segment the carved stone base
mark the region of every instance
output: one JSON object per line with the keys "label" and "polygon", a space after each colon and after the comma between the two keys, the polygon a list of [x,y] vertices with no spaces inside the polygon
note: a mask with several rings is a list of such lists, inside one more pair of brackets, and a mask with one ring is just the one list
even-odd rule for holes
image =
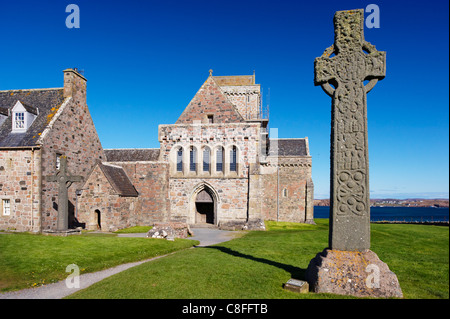
{"label": "carved stone base", "polygon": [[393,297],[402,298],[403,296],[397,277],[389,268],[386,263],[382,262],[375,253],[370,250],[360,251],[344,251],[325,249],[323,252],[319,253],[310,262],[306,272],[306,278],[312,291],[318,293],[331,293],[345,295],[351,295],[359,297],[381,297],[386,298]]}
{"label": "carved stone base", "polygon": [[58,236],[65,237],[75,235],[81,235],[81,230],[79,229],[69,229],[65,230],[46,230],[42,231],[43,236],[44,235],[51,236]]}

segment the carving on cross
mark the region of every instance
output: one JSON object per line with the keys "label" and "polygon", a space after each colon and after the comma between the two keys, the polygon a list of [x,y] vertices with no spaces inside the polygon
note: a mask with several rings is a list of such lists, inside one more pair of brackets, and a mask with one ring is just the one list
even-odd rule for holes
{"label": "carving on cross", "polygon": [[68,189],[72,184],[74,182],[79,182],[83,181],[83,176],[74,176],[70,175],[67,169],[67,156],[60,156],[60,168],[58,172],[54,175],[46,177],[46,181],[51,182],[56,182],[59,184],[58,193],[58,207],[57,230],[59,231],[68,230]]}
{"label": "carving on cross", "polygon": [[[335,39],[334,44],[325,50],[321,57],[316,58],[314,62],[315,74],[314,83],[321,86],[325,93],[332,97],[331,161],[330,192],[330,245],[331,249],[352,250],[361,250],[370,248],[370,233],[369,229],[370,217],[369,176],[367,130],[366,94],[375,86],[377,82],[385,77],[386,65],[386,52],[376,51],[375,46],[364,40],[363,30],[364,26],[364,9],[353,10],[336,12],[334,19],[335,33]],[[368,79],[368,85],[363,84]]]}

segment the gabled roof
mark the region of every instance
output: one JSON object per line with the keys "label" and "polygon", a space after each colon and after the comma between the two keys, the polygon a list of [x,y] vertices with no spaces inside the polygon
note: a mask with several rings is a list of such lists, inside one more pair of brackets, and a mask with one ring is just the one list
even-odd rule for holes
{"label": "gabled roof", "polygon": [[31,113],[35,115],[38,115],[38,109],[26,103],[22,102],[19,99],[14,106],[13,109],[14,109],[17,104],[20,103],[19,105],[22,105],[25,110],[29,113]]}
{"label": "gabled roof", "polygon": [[309,153],[306,138],[295,138],[291,139],[270,139],[269,141],[270,145],[269,150],[269,156],[276,156],[274,155],[283,156],[309,156]]}
{"label": "gabled roof", "polygon": [[190,102],[175,124],[192,124],[196,121],[205,121],[207,115],[214,115],[214,123],[234,123],[245,122],[245,121],[234,105],[229,100],[225,94],[224,94],[212,75],[210,75]]}
{"label": "gabled roof", "polygon": [[160,149],[105,149],[104,152],[108,162],[124,162],[145,161],[158,161],[160,152]]}
{"label": "gabled roof", "polygon": [[126,197],[136,197],[139,195],[132,183],[125,172],[123,168],[118,166],[99,162],[98,165],[108,180],[111,185],[118,195]]}
{"label": "gabled roof", "polygon": [[12,116],[8,116],[0,126],[0,147],[9,147],[36,146],[41,133],[42,133],[55,113],[64,102],[63,92],[63,88],[57,88],[53,89],[12,90],[6,91],[0,91],[0,106],[3,110],[1,113],[5,114],[4,110],[12,109],[19,100],[24,107],[32,113],[39,113],[36,118],[26,132],[22,133],[12,133]]}

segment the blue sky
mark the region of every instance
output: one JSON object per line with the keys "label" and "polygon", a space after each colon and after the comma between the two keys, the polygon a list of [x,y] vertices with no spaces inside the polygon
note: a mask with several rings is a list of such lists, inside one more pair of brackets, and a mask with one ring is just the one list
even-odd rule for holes
{"label": "blue sky", "polygon": [[[365,39],[387,54],[387,75],[368,95],[368,114],[371,197],[442,197],[449,198],[449,3],[443,0],[415,1],[226,1],[88,1],[82,0],[60,1],[8,1],[0,0],[0,28],[2,35],[0,47],[0,90],[55,87],[62,87],[64,69],[70,67],[82,68],[88,81],[88,105],[104,148],[158,148],[158,125],[174,123],[207,77],[209,69],[214,69],[214,75],[256,74],[256,81],[262,85],[265,103],[270,88],[270,126],[278,129],[279,137],[308,137],[313,161],[313,176],[316,198],[329,198],[329,160],[331,100],[321,89],[313,84],[313,61],[334,41],[333,20],[334,11],[361,8],[373,3],[380,7],[380,28],[365,29]],[[66,6],[73,3],[80,7],[80,29],[66,28]]]}

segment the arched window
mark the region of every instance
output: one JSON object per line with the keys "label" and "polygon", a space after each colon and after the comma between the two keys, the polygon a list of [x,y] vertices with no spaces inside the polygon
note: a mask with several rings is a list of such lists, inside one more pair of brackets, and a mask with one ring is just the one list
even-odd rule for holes
{"label": "arched window", "polygon": [[176,168],[177,172],[182,172],[183,170],[183,149],[181,147],[177,150],[176,157]]}
{"label": "arched window", "polygon": [[216,152],[216,171],[219,172],[223,172],[224,165],[224,152],[223,147],[219,147]]}
{"label": "arched window", "polygon": [[191,172],[195,172],[197,169],[197,161],[196,150],[192,145],[190,148],[190,156],[189,169]]}
{"label": "arched window", "polygon": [[209,172],[210,170],[210,149],[207,147],[205,147],[203,151],[203,172]]}
{"label": "arched window", "polygon": [[237,170],[237,150],[236,146],[232,146],[232,148],[230,150],[230,172],[236,172]]}

